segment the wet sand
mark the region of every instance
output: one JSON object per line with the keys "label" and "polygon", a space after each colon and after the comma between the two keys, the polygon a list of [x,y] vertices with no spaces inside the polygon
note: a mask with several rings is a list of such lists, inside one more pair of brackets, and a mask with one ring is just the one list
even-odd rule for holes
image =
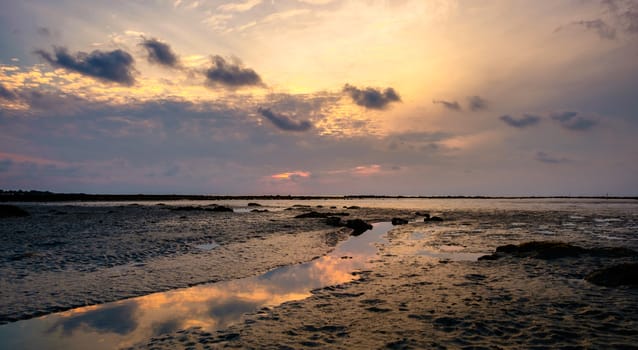
{"label": "wet sand", "polygon": [[[28,217],[3,219],[0,234],[4,238],[3,249],[0,254],[0,324],[66,310],[76,307],[99,304],[147,294],[206,283],[241,278],[260,274],[277,267],[307,261],[326,254],[340,241],[348,237],[350,230],[327,226],[324,219],[294,219],[294,216],[312,210],[306,207],[262,213],[245,211],[237,213],[212,212],[201,210],[174,210],[169,206],[149,206],[133,205],[109,207],[94,206],[55,206],[27,205],[22,207],[32,214]],[[353,217],[379,221],[387,215],[409,214],[402,210],[312,208],[326,212],[349,212]]]}
{"label": "wet sand", "polygon": [[[629,287],[607,288],[588,283],[582,278],[596,268],[623,261],[636,261],[636,257],[618,259],[585,257],[545,260],[508,257],[497,261],[474,261],[469,254],[485,252],[501,244],[533,239],[546,239],[549,235],[567,238],[586,246],[597,246],[601,242],[591,238],[589,229],[596,230],[594,217],[570,219],[570,213],[547,213],[519,212],[515,213],[446,213],[450,216],[458,215],[457,219],[434,227],[430,224],[414,223],[396,228],[388,234],[388,242],[381,247],[373,268],[356,273],[361,278],[352,282],[316,290],[310,298],[260,310],[245,316],[243,322],[227,329],[212,333],[198,328],[192,328],[154,338],[137,348],[188,348],[199,349],[222,348],[287,349],[309,348],[360,349],[380,348],[399,349],[423,348],[432,349],[464,349],[533,348],[586,349],[592,348],[623,349],[638,349],[638,289]],[[622,228],[634,224],[636,218],[631,216],[618,221],[599,218],[600,223],[616,223],[615,228],[606,227],[622,238],[624,231],[629,240],[619,240],[620,245],[636,245],[636,235]],[[542,229],[530,237],[529,230],[515,230],[523,226],[537,226],[541,222]],[[581,232],[564,222],[581,221]],[[490,239],[486,240],[482,233],[489,228]]]}
{"label": "wet sand", "polygon": [[[377,243],[378,253],[367,268],[352,272],[356,280],[315,290],[308,298],[247,312],[238,322],[219,330],[191,327],[159,333],[133,348],[186,348],[199,349],[222,348],[425,348],[638,348],[638,289],[630,287],[607,288],[591,284],[583,278],[598,268],[622,262],[638,262],[636,256],[619,258],[584,256],[546,260],[509,256],[495,261],[475,261],[478,256],[492,253],[498,246],[536,240],[559,240],[585,247],[615,246],[638,249],[638,217],[634,207],[627,210],[573,211],[512,210],[445,210],[435,213],[445,218],[445,222],[415,222],[393,228],[383,242]],[[186,215],[201,216],[203,233],[184,235],[177,225],[172,238],[161,236],[171,244],[183,239],[181,249],[164,250],[156,254],[140,248],[146,255],[140,263],[120,253],[130,270],[114,279],[121,290],[102,290],[106,271],[120,270],[122,265],[102,267],[104,259],[92,262],[94,270],[83,271],[99,282],[75,292],[84,296],[98,293],[97,302],[117,300],[124,290],[133,296],[209,281],[230,280],[262,273],[274,267],[305,261],[326,253],[348,237],[348,230],[327,227],[322,219],[293,219],[294,214],[308,212],[308,207],[290,211],[255,213],[238,214],[196,213]],[[3,279],[2,310],[13,310],[12,317],[28,317],[30,304],[58,284],[52,282],[39,289],[34,284],[68,276],[70,285],[77,284],[76,276],[56,270],[33,273],[35,263],[20,265],[13,261],[2,266],[3,278],[9,270],[25,273],[26,283],[14,285],[14,280]],[[415,217],[414,210],[370,209],[348,209],[352,216],[372,221],[387,221],[394,216]],[[45,301],[76,307],[67,286],[31,309],[50,311]],[[251,222],[253,230],[223,229],[232,223]],[[214,227],[216,248],[207,251],[194,246],[211,243]],[[183,213],[169,212],[170,220],[178,221]],[[131,246],[117,248],[126,252]],[[4,296],[15,298],[6,303]]]}

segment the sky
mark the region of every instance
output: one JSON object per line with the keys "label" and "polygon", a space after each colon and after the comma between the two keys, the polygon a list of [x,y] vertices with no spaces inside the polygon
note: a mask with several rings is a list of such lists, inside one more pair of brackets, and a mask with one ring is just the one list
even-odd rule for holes
{"label": "sky", "polygon": [[191,0],[0,0],[0,189],[48,190],[53,192],[252,195],[339,195],[343,194],[519,196],[523,195],[638,196],[638,0],[575,0],[545,1],[509,0]]}

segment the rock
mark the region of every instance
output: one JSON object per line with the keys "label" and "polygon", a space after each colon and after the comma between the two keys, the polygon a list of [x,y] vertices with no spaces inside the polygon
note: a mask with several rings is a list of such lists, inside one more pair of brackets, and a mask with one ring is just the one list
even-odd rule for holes
{"label": "rock", "polygon": [[30,215],[28,212],[17,206],[11,205],[0,205],[0,218],[21,217],[25,217]]}
{"label": "rock", "polygon": [[330,216],[348,216],[351,214],[347,213],[321,213],[314,211],[310,211],[312,212],[309,212],[297,215],[295,218],[326,218]]}
{"label": "rock", "polygon": [[347,209],[360,209],[360,207],[358,206],[351,206],[347,207]]}
{"label": "rock", "polygon": [[403,225],[408,224],[408,220],[400,218],[392,218],[391,222],[393,226],[394,225]]}
{"label": "rock", "polygon": [[261,207],[262,205],[258,203],[252,202],[251,202],[246,205],[249,207]]}
{"label": "rock", "polygon": [[615,287],[625,285],[636,287],[638,287],[638,263],[625,263],[623,264],[615,265],[597,270],[585,277],[585,280],[591,283],[602,286],[611,287]]}
{"label": "rock", "polygon": [[331,216],[326,218],[326,224],[331,226],[335,226],[337,227],[342,226],[341,218],[337,216]]}
{"label": "rock", "polygon": [[368,230],[372,229],[372,225],[360,219],[350,219],[352,220],[347,220],[345,226],[349,228],[353,229],[352,235],[357,236]]}
{"label": "rock", "polygon": [[496,253],[488,255],[486,255],[482,256],[477,259],[479,261],[484,261],[497,260],[502,257]]}
{"label": "rock", "polygon": [[324,218],[328,217],[329,214],[327,213],[321,213],[314,211],[310,211],[312,212],[309,212],[297,215],[295,218]]}
{"label": "rock", "polygon": [[169,210],[176,211],[203,211],[207,209],[202,207],[188,206],[181,206],[177,207],[174,207]]}
{"label": "rock", "polygon": [[424,218],[424,222],[440,222],[444,221],[441,217],[435,216],[430,217],[429,215]]}
{"label": "rock", "polygon": [[267,209],[252,209],[251,212],[260,213],[269,212],[269,210]]}
{"label": "rock", "polygon": [[568,243],[556,241],[532,241],[515,245],[511,244],[497,247],[496,252],[491,255],[487,255],[479,258],[479,260],[496,260],[507,255],[518,257],[524,257],[548,260],[569,257],[577,257],[581,255],[587,255],[599,257],[626,257],[638,255],[638,253],[628,248],[616,247],[601,247],[588,249],[573,245]]}
{"label": "rock", "polygon": [[231,208],[230,208],[223,206],[215,206],[212,208],[207,208],[207,211],[220,212],[233,212],[235,211]]}
{"label": "rock", "polygon": [[552,259],[566,257],[574,257],[586,252],[583,248],[562,242],[548,241],[534,241],[530,242],[526,242],[518,245],[509,245],[501,246],[496,249],[497,254],[498,252],[523,257],[529,257],[541,259]]}
{"label": "rock", "polygon": [[415,215],[418,216],[422,216],[426,218],[430,218],[430,214],[429,213],[415,212]]}

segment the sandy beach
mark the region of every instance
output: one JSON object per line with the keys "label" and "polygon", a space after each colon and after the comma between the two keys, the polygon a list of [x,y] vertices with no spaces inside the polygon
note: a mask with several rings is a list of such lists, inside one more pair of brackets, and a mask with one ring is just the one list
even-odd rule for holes
{"label": "sandy beach", "polygon": [[[124,205],[23,205],[30,217],[3,219],[2,231],[8,248],[2,252],[0,343],[25,348],[39,348],[45,340],[53,348],[74,344],[80,349],[88,341],[103,344],[96,348],[226,348],[406,348],[638,348],[638,291],[634,286],[606,287],[587,282],[584,277],[605,266],[638,262],[638,256],[629,250],[638,250],[636,202],[553,202],[468,204],[360,202],[347,204],[326,201],[318,203],[263,203],[264,207],[249,207],[244,203],[229,203],[236,212],[211,212],[212,204]],[[477,260],[503,246],[532,241],[562,241],[583,249],[583,254],[550,258],[506,254],[495,260]],[[328,226],[325,218],[294,218],[311,211],[384,224],[353,238],[350,228]],[[204,310],[198,321],[195,311],[176,313],[162,322],[157,310],[170,307],[168,300],[193,303],[191,310]],[[627,248],[630,253],[621,255],[588,253],[602,247]],[[409,224],[393,226],[388,222],[393,218],[407,218]],[[441,217],[443,221],[423,221],[426,213]]]}

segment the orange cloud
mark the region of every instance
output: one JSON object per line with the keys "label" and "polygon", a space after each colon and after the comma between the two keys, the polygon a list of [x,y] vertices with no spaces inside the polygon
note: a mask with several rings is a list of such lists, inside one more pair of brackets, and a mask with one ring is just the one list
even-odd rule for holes
{"label": "orange cloud", "polygon": [[290,180],[298,177],[302,177],[304,178],[308,177],[312,174],[311,173],[306,171],[294,171],[290,172],[286,172],[272,175],[271,176],[272,179],[283,180]]}
{"label": "orange cloud", "polygon": [[381,170],[381,166],[376,164],[372,164],[374,165],[362,166],[358,166],[353,169],[352,168],[352,173],[356,174],[357,175],[366,176],[376,174],[380,172]]}

